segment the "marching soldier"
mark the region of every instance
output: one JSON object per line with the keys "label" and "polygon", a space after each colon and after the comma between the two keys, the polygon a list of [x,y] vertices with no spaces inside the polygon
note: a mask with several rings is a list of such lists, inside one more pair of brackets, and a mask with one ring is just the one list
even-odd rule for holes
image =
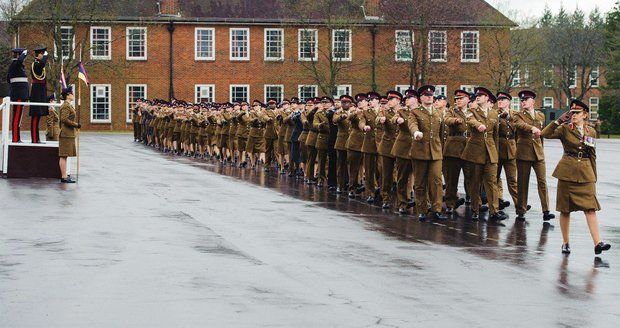
{"label": "marching soldier", "polygon": [[463,90],[454,91],[455,107],[447,110],[445,121],[447,136],[443,151],[443,164],[445,168],[446,195],[445,200],[448,214],[452,214],[459,207],[465,203],[465,199],[457,197],[458,184],[461,171],[463,172],[466,192],[469,190],[468,185],[470,181],[470,172],[468,162],[462,159],[463,152],[467,143],[468,134],[467,117],[469,98],[469,93]]}
{"label": "marching soldier", "polygon": [[261,112],[260,114],[262,103],[258,100],[254,100],[252,106],[253,104],[253,109],[249,111],[248,118],[250,128],[249,132],[249,136],[246,147],[246,151],[250,158],[250,162],[252,170],[256,169],[257,156],[263,151],[264,147],[264,131],[263,126],[261,120]]}
{"label": "marching soldier", "polygon": [[309,125],[309,129],[305,144],[307,148],[307,152],[306,173],[305,171],[307,184],[316,184],[315,173],[315,168],[317,153],[316,146],[315,148],[318,132],[317,127],[314,127],[314,117],[319,108],[320,100],[317,102],[313,97],[312,102],[305,101],[307,105],[306,110],[307,111],[306,118]]}
{"label": "marching soldier", "polygon": [[431,85],[425,85],[418,90],[422,104],[411,112],[409,123],[408,127],[414,138],[411,149],[411,154],[414,176],[414,193],[419,221],[427,220],[428,202],[431,206],[430,217],[436,220],[447,220],[446,216],[441,214],[443,193],[442,186],[442,162],[441,127],[443,119],[440,112],[433,108],[433,96],[435,91],[435,87]]}
{"label": "marching soldier", "polygon": [[596,196],[596,183],[597,179],[596,162],[596,132],[586,121],[589,115],[589,106],[578,100],[571,100],[571,110],[562,115],[559,119],[551,123],[541,131],[541,136],[550,139],[560,139],[564,149],[564,153],[553,173],[554,177],[558,179],[557,198],[556,210],[560,212],[560,224],[563,238],[562,253],[567,254],[571,252],[569,241],[570,212],[584,211],[594,246],[594,251],[597,255],[610,249],[611,245],[604,242],[600,238],[596,211],[600,210],[600,205]]}
{"label": "marching soldier", "polygon": [[529,184],[530,172],[533,168],[537,178],[538,191],[541,202],[543,213],[543,220],[547,221],[556,217],[549,212],[547,187],[546,178],[546,171],[543,142],[540,136],[546,116],[541,112],[534,109],[536,95],[533,91],[525,90],[518,93],[522,104],[522,110],[514,114],[515,121],[514,125],[517,130],[516,154],[517,168],[517,177],[518,203],[516,210],[518,216],[517,220],[525,220],[525,213],[527,212]]}
{"label": "marching soldier", "polygon": [[[48,55],[46,47],[39,47],[35,49],[35,59],[31,66],[32,84],[30,94],[30,102],[45,103],[47,100],[47,93],[46,66]],[[40,143],[39,128],[40,117],[49,115],[48,106],[40,106],[30,106],[29,114],[31,117],[31,133],[32,143]]]}
{"label": "marching soldier", "polygon": [[341,108],[338,108],[334,114],[333,121],[337,126],[338,131],[336,141],[334,147],[337,153],[337,186],[336,193],[340,194],[345,191],[348,180],[347,152],[346,143],[349,135],[350,123],[348,119],[349,110],[351,107],[354,99],[348,95],[342,95],[340,98],[341,104]]}
{"label": "marching soldier", "polygon": [[140,141],[141,137],[141,131],[140,120],[142,115],[142,111],[140,109],[138,104],[136,104],[132,110],[132,120],[134,136],[134,141],[136,142]]}
{"label": "marching soldier", "polygon": [[390,209],[392,202],[391,196],[394,179],[394,172],[395,156],[391,153],[398,130],[398,125],[393,120],[396,114],[399,109],[402,96],[398,91],[387,91],[388,102],[387,107],[377,118],[378,125],[382,126],[383,135],[378,146],[378,152],[381,157],[381,187],[382,209]]}
{"label": "marching soldier", "polygon": [[512,99],[511,95],[505,92],[498,92],[497,96],[499,112],[499,147],[498,152],[499,158],[497,178],[497,183],[499,202],[499,208],[502,209],[510,205],[510,202],[503,200],[503,185],[501,177],[502,169],[504,170],[507,182],[508,190],[514,204],[516,204],[518,199],[517,182],[516,153],[515,130],[513,119],[510,110],[510,103]]}
{"label": "marching soldier", "polygon": [[364,136],[361,151],[363,154],[365,193],[367,195],[366,200],[369,203],[373,203],[375,200],[377,185],[376,175],[377,169],[377,147],[375,131],[376,129],[376,120],[379,113],[380,98],[381,96],[375,92],[369,92],[367,95],[369,105],[368,108],[362,111],[359,120],[359,126],[360,130],[364,131]]}
{"label": "marching soldier", "polygon": [[399,214],[406,215],[410,202],[409,196],[410,190],[409,186],[412,173],[411,148],[413,138],[409,129],[409,123],[413,109],[419,106],[417,90],[408,89],[405,93],[405,106],[397,110],[395,115],[390,122],[396,125],[398,130],[390,155],[395,157],[395,164],[397,175],[397,195],[399,206]]}
{"label": "marching soldier", "polygon": [[264,131],[265,153],[265,157],[264,170],[269,171],[273,163],[275,156],[275,149],[276,151],[278,137],[276,131],[276,118],[277,114],[275,112],[277,104],[277,100],[275,98],[271,98],[267,100],[268,104],[266,109],[262,111],[261,119],[265,127]]}
{"label": "marching soldier", "polygon": [[[60,117],[58,113],[53,106],[49,106],[49,114],[46,119],[46,141],[59,141],[60,129]],[[56,102],[55,95],[48,96],[48,103],[53,104]]]}
{"label": "marching soldier", "polygon": [[498,151],[497,153],[499,119],[497,112],[493,109],[493,105],[496,101],[495,97],[487,88],[479,87],[474,90],[477,96],[478,109],[467,113],[467,124],[470,128],[471,136],[467,142],[466,146],[463,153],[463,159],[472,163],[472,176],[470,184],[470,189],[472,204],[472,220],[478,220],[481,204],[481,188],[483,184],[489,203],[490,219],[498,221],[507,219],[507,216],[499,210],[497,191],[497,175]]}
{"label": "marching soldier", "polygon": [[348,170],[349,182],[349,198],[355,198],[356,194],[357,194],[360,180],[360,169],[363,160],[362,147],[364,140],[364,133],[360,125],[360,121],[361,113],[368,107],[368,102],[366,99],[366,94],[357,94],[355,97],[358,107],[353,108],[348,114],[347,119],[350,125],[350,132],[345,146],[347,149]]}
{"label": "marching soldier", "polygon": [[[28,50],[21,48],[16,48],[12,50],[13,56],[7,75],[7,81],[9,84],[9,94],[11,101],[18,102],[25,102],[29,100],[29,84],[24,65],[24,61],[27,56]],[[12,119],[11,123],[12,137],[12,142],[17,143],[21,142],[20,133],[22,113],[24,106],[22,105],[14,105],[12,108]]]}
{"label": "marching soldier", "polygon": [[313,118],[313,127],[317,132],[315,147],[317,154],[318,161],[317,184],[318,188],[324,185],[326,178],[326,169],[329,133],[329,124],[327,115],[327,111],[333,105],[333,101],[330,97],[324,96],[321,100],[319,107]]}

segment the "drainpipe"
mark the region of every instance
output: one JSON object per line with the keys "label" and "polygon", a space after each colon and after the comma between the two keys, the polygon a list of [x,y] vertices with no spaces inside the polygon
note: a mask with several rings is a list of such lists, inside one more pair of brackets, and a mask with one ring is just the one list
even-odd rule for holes
{"label": "drainpipe", "polygon": [[173,21],[170,21],[168,25],[167,29],[169,33],[169,99],[171,102],[174,97],[174,89],[173,80],[174,76],[173,65],[174,60],[173,59],[173,33],[175,29]]}

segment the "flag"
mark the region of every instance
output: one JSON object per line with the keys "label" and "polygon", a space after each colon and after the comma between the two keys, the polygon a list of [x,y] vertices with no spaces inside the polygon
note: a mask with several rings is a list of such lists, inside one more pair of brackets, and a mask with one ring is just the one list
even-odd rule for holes
{"label": "flag", "polygon": [[78,74],[78,78],[85,82],[87,86],[88,84],[89,86],[89,80],[85,69],[82,63],[82,62],[79,63]]}
{"label": "flag", "polygon": [[62,90],[63,89],[67,88],[66,80],[65,78],[63,66],[61,65],[60,79],[59,81],[61,85]]}

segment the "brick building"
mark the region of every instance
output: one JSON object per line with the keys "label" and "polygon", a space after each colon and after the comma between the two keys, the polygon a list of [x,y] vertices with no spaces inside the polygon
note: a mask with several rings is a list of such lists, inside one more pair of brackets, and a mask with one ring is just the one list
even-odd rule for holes
{"label": "brick building", "polygon": [[[56,23],[56,44],[60,44],[64,60],[75,60],[82,48],[82,59],[89,73],[91,85],[81,89],[81,123],[87,130],[131,130],[129,107],[137,97],[220,102],[298,96],[302,98],[325,94],[314,73],[327,74],[326,68],[336,59],[341,66],[332,94],[367,92],[374,87],[379,91],[408,88],[411,80],[411,37],[414,45],[423,39],[427,40],[428,67],[426,81],[438,86],[438,93],[451,94],[456,88],[469,88],[486,83],[482,70],[493,63],[491,35],[508,40],[513,23],[483,0],[462,0],[441,2],[428,0],[400,0],[401,4],[414,6],[413,12],[424,6],[432,16],[434,23],[424,30],[392,23],[385,19],[385,0],[331,1],[336,6],[323,10],[289,10],[281,0],[191,1],[96,1],[96,8],[70,16],[71,7],[61,8],[55,17],[47,0],[33,0],[14,21],[19,27],[14,43],[31,49],[38,44],[53,44],[50,23]],[[341,12],[347,21],[333,24],[326,19],[324,12]]]}

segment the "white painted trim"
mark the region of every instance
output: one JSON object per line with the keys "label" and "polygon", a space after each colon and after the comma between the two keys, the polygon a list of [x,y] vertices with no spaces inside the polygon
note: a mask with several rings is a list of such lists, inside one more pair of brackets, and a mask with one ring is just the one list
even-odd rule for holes
{"label": "white painted trim", "polygon": [[314,89],[314,93],[313,97],[317,97],[318,93],[318,85],[298,85],[298,97],[300,100],[301,101],[305,101],[301,94],[301,91],[303,87],[313,87]]}
{"label": "white painted trim", "polygon": [[211,88],[211,96],[212,102],[215,102],[216,98],[215,97],[216,92],[215,88],[215,84],[198,84],[194,85],[194,103],[198,103],[199,102],[198,89],[201,88],[205,87],[206,88]]}
{"label": "white painted trim", "polygon": [[[284,49],[285,51],[284,42],[284,29],[280,28],[265,28],[264,31],[264,61],[283,61],[284,59]],[[281,56],[279,57],[268,57],[267,54],[267,32],[269,31],[279,31],[281,34]]]}
{"label": "white painted trim", "polygon": [[[89,94],[90,102],[90,107],[89,109],[90,113],[89,118],[90,116],[90,123],[111,123],[112,121],[112,91],[111,84],[90,84]],[[97,119],[93,119],[93,99],[92,95],[94,87],[107,87],[109,96],[108,99],[109,108],[108,111],[108,119],[106,120]]]}
{"label": "white painted trim", "polygon": [[282,101],[285,97],[284,96],[284,85],[282,84],[265,84],[264,87],[264,102],[267,103],[267,88],[270,87],[278,87],[281,89]]}
{"label": "white painted trim", "polygon": [[[111,60],[112,52],[112,28],[109,26],[91,26],[90,29],[90,58],[93,60]],[[107,42],[108,48],[108,55],[106,56],[97,56],[93,55],[94,46],[93,45],[93,38],[94,30],[96,29],[103,29],[108,30],[108,38]]]}
{"label": "white painted trim", "polygon": [[[415,32],[410,30],[395,30],[395,49],[394,47],[395,55],[395,61],[400,62],[412,62],[413,60],[413,47],[415,44]],[[410,59],[400,58],[398,56],[398,34],[404,32],[405,32],[409,34],[412,40],[410,46],[411,44],[411,57]]]}
{"label": "white painted trim", "polygon": [[129,113],[130,113],[130,109],[131,109],[129,105],[130,99],[130,94],[129,89],[132,87],[144,87],[144,97],[142,98],[148,99],[148,85],[146,84],[126,84],[126,123],[131,123],[132,120]]}
{"label": "white painted trim", "polygon": [[[147,60],[148,56],[148,32],[147,27],[146,27],[127,26],[129,27],[126,27],[126,60],[137,61],[143,61]],[[129,50],[129,40],[130,42],[129,35],[129,31],[134,29],[137,30],[143,30],[144,32],[144,56],[136,57],[130,57]]]}
{"label": "white painted trim", "polygon": [[[464,63],[479,63],[480,61],[480,35],[479,31],[469,30],[464,30],[466,31],[461,31],[461,62]],[[476,34],[476,59],[465,59],[463,58],[464,54],[463,52],[464,46],[464,34],[466,33],[472,33]]]}
{"label": "white painted trim", "polygon": [[[332,60],[337,61],[352,61],[352,50],[353,52],[352,43],[352,37],[353,37],[351,29],[334,29],[331,34],[332,52]],[[335,36],[337,32],[348,32],[349,39],[348,43],[349,51],[348,57],[342,58],[336,58],[335,55],[335,46],[336,42],[335,40]]]}
{"label": "white painted trim", "polygon": [[[317,61],[318,59],[318,30],[316,29],[298,29],[298,61]],[[312,58],[302,58],[301,53],[301,35],[302,31],[306,31],[313,32],[315,36],[314,47],[314,57]]]}
{"label": "white painted trim", "polygon": [[[445,30],[430,30],[427,37],[428,39],[428,57],[430,62],[436,62],[443,63],[447,62],[448,38],[447,31]],[[444,59],[431,59],[431,43],[432,45],[431,38],[431,33],[435,33],[435,32],[444,34],[445,36],[445,45],[443,55]]]}
{"label": "white painted trim", "polygon": [[[215,60],[216,52],[216,47],[215,28],[208,28],[196,27],[194,31],[194,49],[195,61],[213,61]],[[211,31],[212,35],[212,56],[204,57],[199,57],[198,54],[198,32],[200,31]]]}
{"label": "white painted trim", "polygon": [[[232,61],[249,61],[250,59],[250,29],[248,28],[229,28],[229,60]],[[233,57],[233,52],[232,45],[233,47],[232,39],[233,31],[245,31],[247,34],[247,56],[243,57]]]}
{"label": "white painted trim", "polygon": [[229,102],[233,103],[232,94],[233,96],[232,89],[235,87],[243,87],[247,88],[247,96],[246,101],[249,102],[250,100],[250,85],[248,84],[231,84],[229,87]]}

